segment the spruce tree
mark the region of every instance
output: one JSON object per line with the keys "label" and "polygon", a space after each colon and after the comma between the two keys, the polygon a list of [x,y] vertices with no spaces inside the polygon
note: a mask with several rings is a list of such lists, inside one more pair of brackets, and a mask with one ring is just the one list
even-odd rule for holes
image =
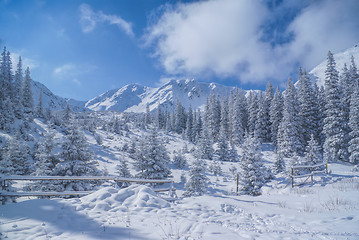
{"label": "spruce tree", "polygon": [[279,154],[281,154],[285,157],[290,157],[297,154],[301,154],[304,152],[303,145],[301,127],[302,123],[298,112],[299,104],[295,87],[291,79],[289,79],[287,85],[287,90],[286,88],[284,99],[283,116],[282,120],[279,126],[278,135],[278,148]]}
{"label": "spruce tree", "polygon": [[176,154],[175,154],[173,159],[173,163],[177,168],[181,169],[185,168],[187,164],[187,160],[183,154],[182,153],[178,153]]}
{"label": "spruce tree", "polygon": [[[116,165],[116,172],[118,177],[131,178],[132,176],[128,167],[127,161],[123,158],[120,160],[120,164]],[[130,185],[130,183],[126,182],[118,182],[118,186],[121,187],[126,187]]]}
{"label": "spruce tree", "polygon": [[324,158],[329,162],[348,161],[348,156],[347,145],[346,141],[348,137],[345,132],[345,124],[348,124],[345,122],[344,115],[342,97],[342,93],[338,83],[339,79],[333,54],[329,50],[327,61],[327,67],[325,73],[325,94],[326,100],[324,125],[323,130],[326,136],[324,144]]}
{"label": "spruce tree", "polygon": [[349,121],[350,131],[350,138],[349,147],[348,149],[350,154],[349,158],[349,162],[356,164],[358,164],[359,162],[359,83],[355,88],[355,89],[352,95],[350,103],[350,112]]}
{"label": "spruce tree", "polygon": [[198,196],[202,195],[205,191],[208,184],[208,179],[206,175],[205,174],[205,169],[206,169],[204,161],[200,159],[196,159],[193,163],[190,168],[189,175],[190,175],[185,187],[186,187],[186,190],[184,194],[186,196]]}
{"label": "spruce tree", "polygon": [[307,147],[305,157],[305,159],[309,166],[310,165],[315,165],[320,163],[324,161],[322,161],[322,156],[319,145],[318,144],[314,137],[314,135],[312,135]]}
{"label": "spruce tree", "polygon": [[253,196],[261,194],[261,188],[265,183],[266,170],[263,164],[260,151],[260,144],[257,138],[248,135],[243,145],[243,150],[242,157],[240,163],[240,189],[243,194],[253,195]]}
{"label": "spruce tree", "polygon": [[283,99],[282,94],[278,86],[276,90],[276,91],[271,103],[270,109],[270,113],[271,133],[271,139],[273,143],[274,146],[277,147],[278,133],[279,126],[281,121],[283,117]]}
{"label": "spruce tree", "polygon": [[302,73],[299,69],[298,93],[299,107],[299,114],[301,118],[302,125],[300,126],[302,130],[303,136],[303,145],[307,145],[310,140],[311,136],[312,135],[317,138],[319,137],[318,128],[319,123],[317,118],[318,112],[318,108],[317,103],[312,86],[306,72]]}
{"label": "spruce tree", "polygon": [[24,113],[22,102],[21,100],[22,96],[22,92],[21,92],[23,80],[22,60],[20,56],[19,58],[14,78],[14,84],[13,91],[14,89],[13,96],[13,100],[14,110],[15,116],[19,119],[23,118],[23,111]]}
{"label": "spruce tree", "polygon": [[152,130],[151,134],[143,139],[138,151],[141,151],[137,154],[136,163],[137,161],[136,169],[140,171],[137,175],[142,178],[151,179],[162,179],[167,178],[170,174],[170,170],[168,166],[170,159],[167,152],[165,147],[161,143],[158,138],[156,131]]}
{"label": "spruce tree", "polygon": [[24,111],[25,113],[29,113],[33,111],[34,104],[33,103],[33,95],[31,85],[32,80],[31,80],[29,67],[27,67],[25,73],[25,75],[22,86],[22,104],[24,107]]}
{"label": "spruce tree", "polygon": [[256,126],[258,109],[258,101],[257,94],[253,92],[250,92],[248,99],[248,116],[249,114],[248,122],[248,130],[249,134],[254,135]]}
{"label": "spruce tree", "polygon": [[[97,163],[92,159],[92,154],[89,150],[88,144],[84,135],[75,121],[71,119],[65,138],[61,146],[62,150],[60,154],[60,163],[57,164],[54,170],[54,175],[65,176],[84,176],[88,175],[92,176],[96,175],[100,175],[100,171],[96,167]],[[80,191],[93,189],[100,182],[96,181],[63,181],[58,184],[58,191],[71,190]]]}

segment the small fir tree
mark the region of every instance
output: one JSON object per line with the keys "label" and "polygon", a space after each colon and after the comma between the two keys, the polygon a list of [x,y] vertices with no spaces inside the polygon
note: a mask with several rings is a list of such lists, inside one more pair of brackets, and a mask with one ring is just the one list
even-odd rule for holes
{"label": "small fir tree", "polygon": [[189,174],[190,175],[185,187],[186,187],[186,190],[184,194],[186,196],[198,196],[202,195],[205,191],[208,184],[208,179],[206,175],[205,174],[205,163],[204,161],[200,159],[196,159],[191,166]]}

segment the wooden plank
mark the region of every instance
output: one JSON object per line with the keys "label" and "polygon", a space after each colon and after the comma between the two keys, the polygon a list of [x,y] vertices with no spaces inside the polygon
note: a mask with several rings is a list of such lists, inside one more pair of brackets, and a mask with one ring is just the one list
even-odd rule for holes
{"label": "wooden plank", "polygon": [[168,188],[165,188],[161,189],[153,189],[155,193],[156,192],[163,192],[170,191],[170,189]]}
{"label": "wooden plank", "polygon": [[1,176],[0,178],[2,181],[9,180],[14,180],[33,181],[50,180],[67,181],[88,180],[111,180],[119,182],[125,182],[146,183],[170,183],[173,181],[169,179],[147,179],[131,178],[127,178],[111,176]]}
{"label": "wooden plank", "polygon": [[60,192],[16,192],[0,191],[0,196],[19,196],[17,197],[26,196],[67,196],[65,195],[70,196],[72,195],[79,196],[87,195],[94,192],[92,191],[77,191],[79,192],[74,191]]}
{"label": "wooden plank", "polygon": [[294,169],[309,168],[313,168],[317,167],[324,166],[327,164],[325,163],[321,163],[323,164],[309,165],[297,166],[293,166],[290,168]]}

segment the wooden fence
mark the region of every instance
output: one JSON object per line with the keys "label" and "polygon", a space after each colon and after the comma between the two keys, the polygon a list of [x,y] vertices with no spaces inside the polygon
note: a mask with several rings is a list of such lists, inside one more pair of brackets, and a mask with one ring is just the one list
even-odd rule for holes
{"label": "wooden fence", "polygon": [[159,189],[154,189],[155,192],[163,192],[168,191],[171,196],[173,189],[173,181],[169,179],[149,179],[129,178],[110,176],[0,176],[1,187],[0,196],[2,199],[2,205],[4,205],[6,201],[6,197],[36,196],[81,196],[88,195],[94,191],[74,191],[52,192],[12,192],[8,191],[7,186],[7,181],[40,181],[44,180],[57,181],[83,181],[96,180],[109,181],[122,182],[145,183],[171,183],[171,186],[169,188]]}
{"label": "wooden fence", "polygon": [[[292,165],[290,174],[291,182],[290,180],[292,188],[294,187],[294,179],[297,178],[307,178],[302,184],[306,182],[309,178],[313,181],[313,176],[321,173],[325,173],[328,174],[328,168],[327,163],[321,163],[323,164],[309,165],[297,166],[293,166]],[[297,169],[309,169],[311,173],[299,175],[294,175],[294,171]],[[322,166],[326,166],[324,170],[316,171],[315,169]],[[289,184],[288,182],[287,186]]]}

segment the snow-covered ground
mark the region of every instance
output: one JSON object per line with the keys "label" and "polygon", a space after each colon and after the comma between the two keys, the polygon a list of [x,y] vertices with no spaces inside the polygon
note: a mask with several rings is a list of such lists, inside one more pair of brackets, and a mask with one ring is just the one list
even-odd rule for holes
{"label": "snow-covered ground", "polygon": [[[172,203],[166,200],[166,195],[158,195],[151,188],[141,185],[133,185],[124,189],[117,189],[107,182],[97,191],[85,197],[69,199],[22,199],[17,203],[10,203],[0,207],[0,239],[160,239],[359,239],[359,172],[352,172],[352,165],[340,164],[329,164],[330,175],[314,176],[314,182],[294,187],[286,186],[289,180],[287,175],[278,175],[262,188],[263,194],[258,196],[235,195],[235,180],[229,170],[233,166],[238,168],[237,163],[223,162],[221,166],[223,174],[219,176],[208,175],[209,185],[206,195],[199,197],[183,197],[184,184],[181,180],[181,175],[188,177],[188,167],[182,170],[171,166],[178,199]],[[99,147],[91,134],[86,134],[101,168],[106,168],[113,175],[120,158],[126,158],[131,165],[132,161],[126,153],[120,150],[124,143],[129,141],[134,135],[141,136],[141,131],[130,133],[130,136],[110,135],[100,131],[99,133],[103,138],[103,145]],[[182,140],[179,136],[159,134],[173,158],[173,151],[181,150],[186,146],[190,153],[194,146]],[[263,157],[267,166],[271,166],[275,158],[270,145],[263,145]],[[190,164],[194,159],[192,154],[186,152],[185,156]]]}

